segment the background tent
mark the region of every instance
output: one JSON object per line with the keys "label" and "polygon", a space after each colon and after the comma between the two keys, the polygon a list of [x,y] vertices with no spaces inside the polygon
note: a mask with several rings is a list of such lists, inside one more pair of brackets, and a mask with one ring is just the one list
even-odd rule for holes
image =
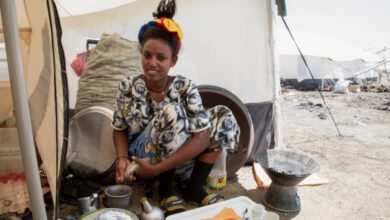
{"label": "background tent", "polygon": [[386,63],[383,65],[379,66],[379,70],[382,75],[381,77],[387,77],[385,78],[389,79],[390,71],[390,63],[389,65],[390,57],[390,48],[386,48],[385,46],[385,48],[375,51],[374,53],[380,57]]}
{"label": "background tent", "polygon": [[[372,66],[377,62],[381,61],[381,58],[369,52],[360,49],[332,37],[310,33],[297,31],[293,31],[294,36],[313,73],[314,77],[319,83],[319,85],[326,84],[333,84],[336,79],[350,79],[355,77],[355,73],[368,67]],[[279,30],[277,42],[280,56],[280,75],[282,84],[296,86],[303,88],[313,88],[312,80],[308,71],[292,39],[285,30]],[[376,71],[372,70],[358,76],[355,80],[374,79],[377,75]]]}

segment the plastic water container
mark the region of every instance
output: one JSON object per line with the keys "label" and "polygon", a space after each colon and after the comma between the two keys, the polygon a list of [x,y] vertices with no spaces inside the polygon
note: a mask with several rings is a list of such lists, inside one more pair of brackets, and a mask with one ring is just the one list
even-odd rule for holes
{"label": "plastic water container", "polygon": [[277,213],[273,212],[266,212],[263,217],[264,220],[279,220],[279,215]]}
{"label": "plastic water container", "polygon": [[250,218],[248,219],[255,220],[263,220],[264,218],[264,214],[265,216],[266,211],[263,205],[257,203],[252,206],[251,205],[250,212]]}
{"label": "plastic water container", "polygon": [[227,174],[226,171],[226,156],[227,154],[226,150],[222,150],[215,163],[214,166],[207,179],[207,184],[208,188],[212,189],[217,190],[223,189],[226,185]]}
{"label": "plastic water container", "polygon": [[251,206],[249,210],[249,220],[279,220],[279,216],[277,213],[269,211],[266,211],[264,206],[258,203],[256,203]]}

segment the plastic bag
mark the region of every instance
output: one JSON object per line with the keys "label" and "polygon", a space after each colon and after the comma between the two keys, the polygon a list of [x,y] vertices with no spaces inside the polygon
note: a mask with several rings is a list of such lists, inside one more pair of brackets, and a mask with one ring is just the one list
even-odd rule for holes
{"label": "plastic bag", "polygon": [[350,83],[350,81],[341,79],[340,80],[339,79],[335,85],[334,91],[335,93],[348,94],[349,92],[348,87]]}
{"label": "plastic bag", "polygon": [[87,56],[87,52],[84,52],[77,54],[77,56],[72,62],[70,65],[78,76],[81,76],[84,69],[85,64],[86,62]]}

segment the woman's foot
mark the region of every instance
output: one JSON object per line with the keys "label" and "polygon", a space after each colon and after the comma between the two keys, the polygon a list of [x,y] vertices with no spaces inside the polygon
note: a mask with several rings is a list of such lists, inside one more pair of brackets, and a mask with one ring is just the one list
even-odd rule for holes
{"label": "woman's foot", "polygon": [[170,215],[186,211],[184,206],[185,204],[183,200],[178,197],[174,195],[163,199],[160,204],[161,208],[165,211],[165,217],[169,216]]}
{"label": "woman's foot", "polygon": [[184,199],[189,202],[194,203],[198,205],[206,205],[216,203],[224,200],[222,196],[214,193],[210,194],[209,195],[205,189],[206,180],[210,173],[212,169],[214,164],[203,162],[198,160],[196,161],[192,172],[191,177],[182,194]]}
{"label": "woman's foot", "polygon": [[183,194],[182,194],[185,201],[193,204],[199,206],[203,206],[213,204],[215,203],[224,201],[224,197],[221,195],[213,193],[209,194],[207,193],[205,189],[201,188],[203,189],[197,188],[199,189],[188,189],[188,188],[183,191]]}

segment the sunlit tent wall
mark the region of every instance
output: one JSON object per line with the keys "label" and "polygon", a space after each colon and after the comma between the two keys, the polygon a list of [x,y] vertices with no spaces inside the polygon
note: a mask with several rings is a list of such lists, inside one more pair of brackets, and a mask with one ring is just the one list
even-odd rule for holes
{"label": "sunlit tent wall", "polygon": [[[178,9],[175,19],[182,27],[184,34],[182,49],[179,55],[179,61],[170,74],[181,74],[192,79],[199,85],[215,85],[226,89],[240,98],[242,102],[246,104],[251,113],[255,133],[253,146],[259,146],[262,141],[263,150],[271,145],[273,141],[272,131],[277,128],[272,127],[277,114],[274,114],[274,105],[277,98],[279,82],[275,80],[272,25],[274,21],[275,1],[268,1],[249,0],[244,2],[235,0],[222,1],[218,0],[210,1],[203,0],[197,1],[181,0],[177,1]],[[67,7],[66,2],[56,1],[61,17],[61,24],[63,32],[62,42],[65,52],[69,90],[70,108],[75,107],[79,78],[70,67],[70,63],[75,59],[77,54],[86,50],[86,39],[100,39],[102,33],[117,33],[130,40],[137,41],[138,30],[144,23],[152,18],[152,13],[156,8],[159,0],[140,0],[138,1],[116,1],[122,4],[106,10],[98,10],[84,14],[80,11],[80,7],[74,9]]]}
{"label": "sunlit tent wall", "polygon": [[[271,67],[270,46],[267,32],[269,32],[269,15],[266,1],[249,0],[243,4],[239,0],[217,1],[208,1],[204,0],[198,1],[178,0],[178,11],[174,18],[181,24],[184,34],[183,45],[179,60],[172,74],[180,74],[190,77],[199,84],[211,84],[221,86],[231,91],[239,97],[246,103],[252,103],[272,100],[274,96],[273,87],[273,75]],[[147,21],[152,19],[152,13],[155,9],[159,1],[155,0],[139,0],[107,10],[82,15],[68,16],[64,12],[61,22],[63,33],[62,41],[65,51],[69,83],[70,107],[74,107],[77,88],[78,77],[69,66],[78,53],[85,51],[86,47],[86,39],[99,39],[103,32],[111,33],[115,32],[136,42],[139,28]],[[64,11],[58,6],[60,12]]]}
{"label": "sunlit tent wall", "polygon": [[[318,85],[323,86],[332,85],[340,79],[348,79],[357,83],[367,80],[375,80],[377,73],[376,69],[359,73],[362,70],[374,65],[381,60],[380,57],[331,37],[323,35],[297,31],[293,31],[294,36],[309,66]],[[277,39],[280,58],[280,75],[282,84],[288,86],[293,86],[305,89],[314,88],[314,83],[293,41],[285,30],[279,30]]]}
{"label": "sunlit tent wall", "polygon": [[[64,121],[67,107],[66,84],[66,79],[61,67],[61,47],[57,30],[54,3],[50,1],[27,1],[17,0],[16,4],[20,38],[23,57],[23,61],[25,73],[25,79],[32,123],[33,135],[36,146],[24,146],[33,148],[37,147],[42,164],[47,176],[54,201],[56,200],[57,182],[57,176],[59,167],[58,160],[59,154],[64,144],[64,140],[63,136],[66,131]],[[0,113],[1,111],[0,119],[4,120],[13,108],[12,104],[9,79],[7,75],[9,69],[2,64],[7,62],[7,57],[2,57],[1,82]],[[8,160],[0,160],[0,167],[7,166]],[[3,32],[3,26],[0,29],[1,34],[0,43],[4,43]],[[30,170],[24,170],[25,174]]]}

